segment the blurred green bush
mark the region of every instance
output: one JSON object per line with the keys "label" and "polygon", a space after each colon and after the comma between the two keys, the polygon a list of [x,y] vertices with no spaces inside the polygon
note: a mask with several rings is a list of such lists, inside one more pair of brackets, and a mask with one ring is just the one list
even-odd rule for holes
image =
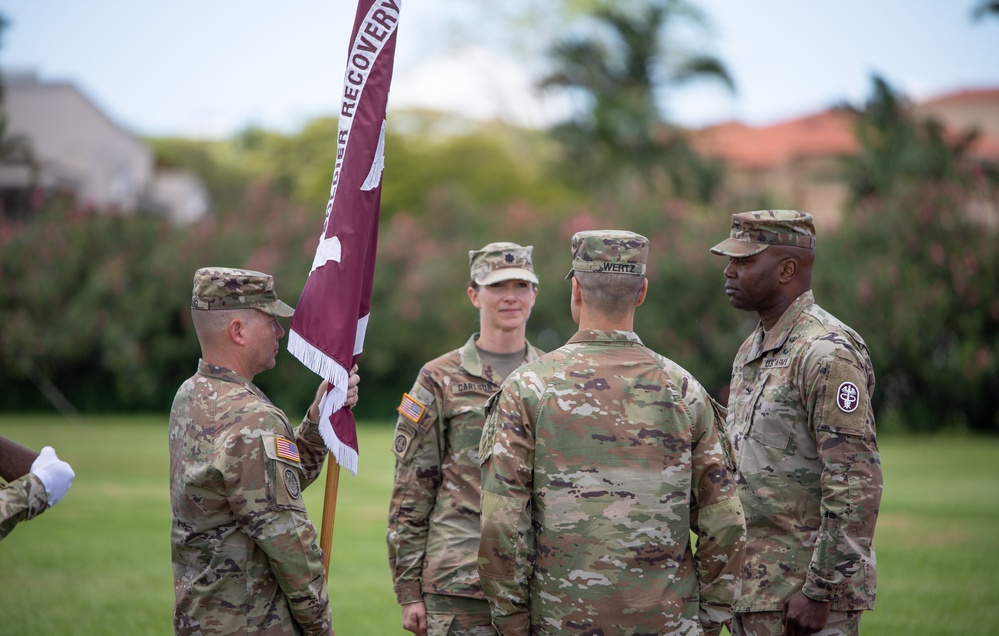
{"label": "blurred green bush", "polygon": [[[707,250],[728,232],[731,207],[674,198],[668,179],[628,178],[586,189],[568,186],[572,169],[546,134],[495,125],[457,126],[428,112],[397,116],[386,142],[386,167],[372,312],[362,360],[361,417],[388,419],[424,362],[462,344],[477,327],[477,315],[467,299],[468,251],[499,239],[534,246],[541,291],[527,332],[531,342],[549,351],[561,345],[575,330],[568,312],[569,237],[579,229],[628,228],[651,238],[650,294],[638,312],[636,329],[647,345],[687,367],[714,394],[724,400],[733,353],[755,324],[755,316],[731,309],[723,291],[723,260]],[[26,214],[0,216],[0,411],[167,411],[178,384],[193,373],[199,351],[189,314],[191,275],[205,265],[247,267],[275,274],[279,294],[293,305],[301,293],[317,243],[332,171],[335,120],[317,120],[292,137],[253,129],[227,142],[152,139],[160,164],[195,170],[204,180],[214,200],[213,217],[180,227],[147,213],[127,218],[80,209],[63,196],[46,197]],[[996,223],[968,217],[976,197],[996,195],[971,182],[917,181],[887,194],[863,199],[847,215],[838,232],[819,236],[815,281],[817,302],[859,331],[870,345],[878,377],[876,410],[894,426],[916,430],[960,428],[999,433],[999,252],[996,248]],[[313,395],[319,379],[283,350],[276,368],[257,377],[258,384],[289,414],[301,414]]]}

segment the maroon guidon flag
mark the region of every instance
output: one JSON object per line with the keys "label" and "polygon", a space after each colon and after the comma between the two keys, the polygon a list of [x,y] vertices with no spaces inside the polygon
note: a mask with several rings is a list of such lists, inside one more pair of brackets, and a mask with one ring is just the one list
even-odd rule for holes
{"label": "maroon guidon flag", "polygon": [[320,434],[339,465],[357,475],[358,445],[353,414],[344,407],[349,371],[361,353],[368,319],[376,252],[381,190],[386,109],[392,73],[401,0],[359,0],[348,54],[336,144],[336,159],[322,233],[306,284],[295,310],[288,342],[288,350],[313,371],[329,381],[330,387],[320,404]]}

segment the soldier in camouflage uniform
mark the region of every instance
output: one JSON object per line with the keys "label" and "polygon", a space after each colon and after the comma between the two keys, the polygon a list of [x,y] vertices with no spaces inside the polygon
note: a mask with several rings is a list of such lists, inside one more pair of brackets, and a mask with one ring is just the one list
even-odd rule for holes
{"label": "soldier in camouflage uniform", "polygon": [[[723,412],[689,373],[672,361],[646,348],[633,330],[634,311],[644,300],[648,284],[644,274],[649,240],[629,231],[578,232],[572,239],[571,312],[580,330],[561,348],[518,370],[505,383],[492,404],[479,451],[482,464],[482,533],[477,567],[500,634],[673,635],[719,634],[737,596],[745,543],[745,525],[723,429]],[[696,553],[691,542],[691,530],[697,534]]]}
{"label": "soldier in camouflage uniform", "polygon": [[[318,430],[318,400],[325,391],[324,382],[302,423],[294,430],[285,415],[251,382],[255,375],[274,366],[283,329],[276,319],[293,315],[293,309],[276,298],[271,276],[255,271],[221,268],[201,268],[195,273],[191,312],[203,354],[196,374],[179,388],[171,410],[169,434],[172,523],[171,541],[175,589],[174,627],[177,634],[194,635],[250,633],[274,635],[333,634],[325,575],[315,529],[307,515],[301,491],[319,476],[327,450]],[[350,377],[347,406],[357,403],[357,369]]]}
{"label": "soldier in camouflage uniform", "polygon": [[483,635],[495,634],[476,568],[479,533],[479,476],[478,451],[487,400],[516,367],[537,359],[542,352],[525,340],[526,325],[537,294],[538,279],[533,271],[532,248],[500,241],[469,253],[471,280],[467,292],[473,306],[479,309],[480,329],[461,347],[425,364],[411,390],[402,397],[393,450],[397,458],[387,537],[390,566],[398,602],[402,605],[403,627],[419,636],[453,634]]}
{"label": "soldier in camouflage uniform", "polygon": [[875,382],[868,349],[859,334],[816,305],[810,286],[816,236],[811,215],[795,211],[769,210],[733,214],[731,236],[710,250],[731,259],[724,272],[726,293],[733,308],[758,313],[761,322],[740,348],[733,363],[727,426],[736,451],[739,491],[747,517],[748,543],[742,596],[737,605],[733,631],[736,636],[790,635],[820,633],[824,636],[857,634],[861,611],[873,608],[876,586],[876,563],[872,542],[883,485],[870,398]]}
{"label": "soldier in camouflage uniform", "polygon": [[0,475],[6,483],[0,489],[0,539],[6,537],[20,521],[32,519],[59,502],[70,488],[76,474],[67,462],[60,460],[51,446],[44,447],[40,453],[36,453],[4,437],[0,437]]}

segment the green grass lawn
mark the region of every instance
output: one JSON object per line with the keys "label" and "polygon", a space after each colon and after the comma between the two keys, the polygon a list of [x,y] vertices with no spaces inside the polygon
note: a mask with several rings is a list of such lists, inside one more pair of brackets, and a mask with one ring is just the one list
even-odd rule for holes
{"label": "green grass lawn", "polygon": [[[0,416],[0,434],[37,450],[49,443],[74,467],[77,477],[68,495],[57,507],[34,520],[20,524],[0,545],[0,569],[4,586],[0,602],[0,633],[9,636],[67,633],[77,635],[171,635],[172,579],[169,550],[170,519],[165,415],[112,418],[87,417],[73,422],[47,417]],[[864,617],[861,633],[873,635],[988,635],[999,631],[999,440],[961,437],[890,437],[881,440],[886,486],[876,537],[880,576],[877,609]],[[336,631],[341,636],[377,636],[403,634],[387,566],[384,531],[392,479],[391,426],[387,423],[359,425],[361,451],[359,477],[342,472],[331,558],[330,590]],[[322,511],[323,478],[306,491],[307,505],[318,526]]]}

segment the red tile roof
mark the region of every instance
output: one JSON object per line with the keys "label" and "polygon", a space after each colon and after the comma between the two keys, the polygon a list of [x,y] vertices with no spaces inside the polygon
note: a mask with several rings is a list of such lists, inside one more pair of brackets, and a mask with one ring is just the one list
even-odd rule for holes
{"label": "red tile roof", "polygon": [[853,115],[846,111],[832,110],[757,129],[737,122],[728,122],[693,132],[694,143],[698,150],[710,156],[721,157],[734,166],[741,168],[763,168],[783,164],[800,157],[815,156],[846,155],[855,152],[858,148],[853,132]]}
{"label": "red tile roof", "polygon": [[999,88],[985,88],[983,89],[964,89],[945,94],[938,97],[920,102],[918,106],[954,105],[955,104],[967,104],[979,102],[991,102],[999,105]]}
{"label": "red tile roof", "polygon": [[[691,132],[691,137],[695,148],[704,155],[723,159],[736,169],[773,168],[804,157],[827,157],[848,155],[857,151],[858,145],[854,136],[854,115],[847,110],[833,109],[765,127],[753,127],[734,121],[727,122]],[[922,106],[950,105],[989,102],[999,104],[999,88],[961,90],[918,104]],[[999,159],[999,138],[982,134],[974,146],[974,154],[979,157],[995,160]]]}

